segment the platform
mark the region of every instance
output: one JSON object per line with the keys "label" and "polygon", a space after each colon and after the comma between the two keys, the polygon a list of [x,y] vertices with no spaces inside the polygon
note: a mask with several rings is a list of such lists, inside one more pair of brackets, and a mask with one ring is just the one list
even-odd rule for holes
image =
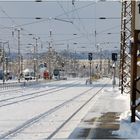
{"label": "platform", "polygon": [[[81,121],[77,127],[74,130],[69,137],[69,139],[121,139],[121,137],[115,133],[114,132],[118,130],[119,130],[120,124],[120,115],[124,112],[128,110],[128,106],[126,106],[126,100],[122,98],[120,98],[122,95],[121,96],[119,90],[116,86],[116,88],[111,91],[111,90],[107,88],[103,90],[99,99]],[[129,101],[128,102],[129,104]]]}

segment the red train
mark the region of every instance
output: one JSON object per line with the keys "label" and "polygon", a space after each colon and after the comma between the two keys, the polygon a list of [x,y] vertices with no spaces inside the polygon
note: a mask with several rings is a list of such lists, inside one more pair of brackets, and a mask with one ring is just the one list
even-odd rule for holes
{"label": "red train", "polygon": [[44,71],[43,76],[44,79],[49,79],[49,72],[48,71]]}

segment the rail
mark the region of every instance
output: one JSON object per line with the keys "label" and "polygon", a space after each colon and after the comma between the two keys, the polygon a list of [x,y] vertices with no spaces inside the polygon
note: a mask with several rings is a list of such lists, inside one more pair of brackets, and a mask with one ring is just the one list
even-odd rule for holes
{"label": "rail", "polygon": [[[61,103],[46,111],[38,115],[37,115],[30,119],[25,122],[17,127],[5,133],[0,136],[0,139],[12,138],[13,137],[22,131],[26,128],[27,128],[38,122],[43,119],[52,114],[63,107],[70,103],[71,103],[76,100],[80,97],[81,97],[86,94],[90,91],[94,89],[94,87],[91,87],[91,88],[71,98]],[[46,139],[51,138],[67,123],[69,122],[67,121],[70,121],[72,117],[76,115],[82,108],[96,96],[107,84],[106,82],[103,87],[97,91],[94,95],[90,95],[92,96],[83,104],[68,118],[67,118],[65,122],[61,124],[59,128],[58,128],[52,133],[47,137],[48,138]]]}
{"label": "rail", "polygon": [[1,83],[0,84],[0,89],[6,89],[20,87],[25,87],[32,86],[38,84],[47,82],[44,80],[40,80],[38,81],[29,81],[17,82],[3,83],[5,84]]}

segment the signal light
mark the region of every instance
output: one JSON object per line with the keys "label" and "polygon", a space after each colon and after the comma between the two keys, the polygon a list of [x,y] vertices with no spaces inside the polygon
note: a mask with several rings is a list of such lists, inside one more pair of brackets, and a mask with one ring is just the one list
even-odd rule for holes
{"label": "signal light", "polygon": [[112,59],[113,61],[117,61],[117,53],[112,53]]}
{"label": "signal light", "polygon": [[88,53],[88,60],[92,60],[92,53]]}

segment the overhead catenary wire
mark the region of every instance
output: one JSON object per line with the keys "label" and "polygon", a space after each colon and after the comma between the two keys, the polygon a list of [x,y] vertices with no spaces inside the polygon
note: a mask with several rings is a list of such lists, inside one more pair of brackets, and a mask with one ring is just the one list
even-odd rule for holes
{"label": "overhead catenary wire", "polygon": [[[118,19],[119,20],[122,18],[118,17],[95,17],[97,18],[93,17],[61,17],[62,20],[72,19],[76,20],[80,20],[78,19],[83,20],[96,20],[94,19],[99,20],[97,19],[102,20],[100,19],[109,20],[114,20],[112,19],[117,20]],[[51,18],[49,17],[37,17],[39,18],[35,17],[10,17],[13,19],[19,20],[17,19],[22,20],[20,19],[25,20],[23,19],[28,20],[26,19],[30,20],[34,20],[41,19],[48,20]],[[9,19],[9,17],[0,17],[0,19]],[[55,17],[50,17],[53,19],[55,19]]]}
{"label": "overhead catenary wire", "polygon": [[[0,10],[8,17],[6,18],[9,18],[14,25],[13,27],[7,28],[5,29],[11,29],[9,30],[13,29],[11,30],[15,29],[14,30],[19,27],[20,27],[20,29],[24,30],[28,35],[32,35],[32,36],[36,37],[36,35],[31,33],[25,29],[23,29],[23,27],[15,22],[12,17],[9,16],[5,10],[1,7],[0,6]],[[14,42],[19,41],[17,38],[13,38],[13,39],[14,46],[18,45]],[[19,34],[22,35],[22,33]],[[13,35],[11,36],[13,37]],[[41,40],[40,39],[40,41],[41,41]],[[21,51],[21,48],[20,49]]]}
{"label": "overhead catenary wire", "polygon": [[[14,25],[15,26],[11,27],[8,28],[13,29],[19,27],[23,29],[22,25],[17,24],[13,19],[13,18],[9,16],[5,10],[0,6],[0,10],[7,16],[7,18],[11,20],[11,21]],[[23,30],[25,31],[29,34],[32,34],[30,32],[25,29]]]}
{"label": "overhead catenary wire", "polygon": [[[81,26],[86,33],[87,35],[87,39],[90,41],[88,34],[89,34],[88,31],[87,31],[85,26],[80,18],[78,11],[76,10],[76,13],[79,21],[79,25],[81,25]],[[76,9],[75,4],[73,5],[75,9]]]}
{"label": "overhead catenary wire", "polygon": [[[68,19],[69,17],[68,13],[67,13],[62,5],[58,2],[58,3],[60,7],[63,11],[65,14]],[[83,34],[79,26],[77,26],[74,22],[74,20],[72,25],[77,29],[77,30]],[[75,9],[79,9],[74,7],[74,10],[70,10],[74,12],[74,11],[78,11]],[[87,35],[85,36],[85,33],[84,36],[88,39],[89,42],[89,39]],[[71,17],[71,19],[72,19],[72,18]],[[84,27],[83,26],[83,28],[84,28]]]}
{"label": "overhead catenary wire", "polygon": [[[67,10],[63,11],[63,13],[58,15],[51,19],[53,19],[56,17],[61,17],[61,19],[72,19],[69,15],[70,13],[75,12],[81,9],[86,8],[90,6],[95,4],[95,2],[91,2],[91,3],[85,5],[77,8],[75,7],[74,9],[66,11]],[[22,24],[22,26],[20,25],[16,25],[16,27],[21,27],[19,26],[23,27],[27,25],[30,25],[38,23],[45,22],[49,20],[50,20],[50,18],[41,17],[41,19],[39,19],[39,20],[28,23]],[[83,19],[89,19],[98,20],[98,18],[91,17],[85,18],[87,17],[73,17],[74,20],[80,20],[78,19],[83,20],[81,19],[85,20]],[[76,26],[74,27],[78,29],[75,29],[81,33],[79,34],[83,34],[81,35],[85,36],[88,34],[82,32],[81,29],[78,28],[80,27],[74,24],[73,26]],[[110,17],[110,18],[111,19],[119,19],[117,16],[116,18]],[[67,17],[63,17],[63,15],[67,15]],[[70,39],[71,41],[71,38],[67,39],[65,39],[66,41]],[[102,33],[100,33],[100,32],[96,34],[98,35]],[[30,32],[27,32],[27,36],[29,33]],[[90,36],[90,33],[87,35]],[[12,19],[15,17],[11,17]],[[61,4],[59,1],[60,5],[61,5]],[[110,19],[108,18],[106,18],[106,19]],[[38,35],[40,34],[35,34]],[[23,36],[23,33],[22,34]]]}
{"label": "overhead catenary wire", "polygon": [[[69,14],[75,11],[75,10],[79,10],[85,8],[86,8],[94,4],[96,2],[93,2],[84,6],[82,6],[76,9],[68,11],[69,12],[63,11],[65,12],[54,17],[55,18],[53,19],[58,18],[66,14]],[[17,25],[18,24],[14,24],[17,26],[14,27],[21,27],[25,26],[39,23],[48,21],[49,19],[50,21],[50,17],[48,18],[43,19],[45,18],[42,19],[42,18],[38,21],[31,22],[23,24],[20,25],[20,24]],[[6,15],[8,19],[9,17],[10,21],[11,19],[13,23],[15,22],[12,17],[10,17],[7,13]],[[4,10],[2,11],[5,13],[6,13]],[[2,7],[1,8],[2,10]]]}

